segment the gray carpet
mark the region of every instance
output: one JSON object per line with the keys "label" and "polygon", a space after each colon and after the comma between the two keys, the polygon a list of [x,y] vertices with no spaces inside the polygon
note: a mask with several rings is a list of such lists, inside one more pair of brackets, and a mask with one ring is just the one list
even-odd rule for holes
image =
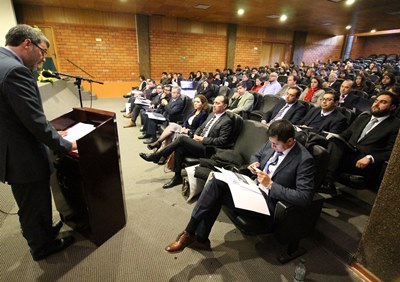
{"label": "gray carpet", "polygon": [[[222,212],[211,234],[212,252],[187,249],[177,254],[169,254],[163,250],[166,245],[175,239],[176,235],[183,230],[190,216],[193,205],[188,205],[180,193],[180,187],[164,190],[160,187],[173,175],[164,172],[164,167],[145,162],[138,157],[138,153],[148,149],[138,140],[139,128],[122,128],[129,120],[123,118],[119,110],[123,108],[124,99],[100,99],[93,102],[93,107],[117,112],[117,116],[125,197],[128,220],[126,227],[102,245],[98,247],[64,225],[62,232],[72,232],[78,239],[76,243],[61,253],[51,256],[47,259],[39,262],[34,262],[31,257],[27,245],[20,232],[17,215],[0,215],[0,281],[293,281],[294,261],[283,265],[277,262],[276,257],[283,249],[271,235],[248,237],[241,235]],[[307,271],[307,281],[362,281],[352,274],[343,263],[310,238],[302,241],[302,245],[309,251],[305,255]],[[0,209],[13,213],[17,210],[8,187],[0,185]],[[54,208],[54,222],[60,218]]]}

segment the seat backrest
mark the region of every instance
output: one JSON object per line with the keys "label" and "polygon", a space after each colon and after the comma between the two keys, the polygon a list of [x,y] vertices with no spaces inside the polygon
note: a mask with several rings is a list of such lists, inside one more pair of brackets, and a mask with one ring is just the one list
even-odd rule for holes
{"label": "seat backrest", "polygon": [[261,108],[263,100],[263,95],[259,93],[253,91],[249,91],[254,97],[254,101],[252,110],[259,110]]}
{"label": "seat backrest", "polygon": [[306,113],[307,112],[313,107],[315,106],[313,104],[303,100],[298,100],[298,102],[304,105],[306,109]]}
{"label": "seat backrest", "polygon": [[251,120],[244,120],[242,129],[236,141],[233,149],[237,152],[239,152],[242,157],[244,161],[244,165],[246,166],[250,163],[250,159],[251,155],[261,148],[261,147],[267,140],[268,136],[267,131],[267,127],[260,122]]}
{"label": "seat backrest", "polygon": [[230,142],[232,142],[226,147],[233,147],[242,129],[243,125],[243,118],[240,116],[230,111],[226,111],[226,114],[231,118],[232,122],[232,130],[230,138]]}
{"label": "seat backrest", "polygon": [[230,92],[230,88],[227,86],[220,86],[219,89],[219,91],[218,95],[222,95],[227,96],[229,93]]}
{"label": "seat backrest", "polygon": [[287,83],[287,81],[288,77],[284,75],[279,75],[277,79],[277,80],[279,83],[283,83],[283,84]]}
{"label": "seat backrest", "polygon": [[265,113],[266,112],[272,109],[274,105],[276,105],[280,100],[284,100],[280,97],[275,95],[264,95],[263,98],[262,107],[260,110]]}
{"label": "seat backrest", "polygon": [[335,107],[346,117],[347,123],[347,127],[350,126],[352,122],[353,122],[356,117],[356,113],[349,109],[344,107]]}

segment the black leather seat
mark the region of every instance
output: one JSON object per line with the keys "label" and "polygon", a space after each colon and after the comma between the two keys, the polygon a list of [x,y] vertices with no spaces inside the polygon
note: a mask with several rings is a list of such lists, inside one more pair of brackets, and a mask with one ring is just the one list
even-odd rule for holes
{"label": "black leather seat", "polygon": [[260,110],[254,110],[249,113],[248,119],[254,120],[257,121],[261,121],[261,119],[263,116],[263,114],[273,108],[273,106],[279,102],[282,98],[278,96],[274,95],[264,95],[263,98],[262,103],[259,109]]}

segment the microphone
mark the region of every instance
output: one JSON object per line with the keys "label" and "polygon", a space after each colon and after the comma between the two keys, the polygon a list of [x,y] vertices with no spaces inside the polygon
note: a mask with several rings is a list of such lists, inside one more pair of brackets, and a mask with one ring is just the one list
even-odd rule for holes
{"label": "microphone", "polygon": [[61,79],[59,75],[58,76],[58,72],[56,72],[53,74],[50,72],[46,70],[41,73],[43,77],[50,78],[54,78]]}

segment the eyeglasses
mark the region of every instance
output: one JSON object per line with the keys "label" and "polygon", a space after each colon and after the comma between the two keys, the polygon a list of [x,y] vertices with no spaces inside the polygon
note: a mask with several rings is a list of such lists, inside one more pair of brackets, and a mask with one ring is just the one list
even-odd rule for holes
{"label": "eyeglasses", "polygon": [[47,49],[45,49],[41,47],[37,44],[31,41],[31,43],[37,47],[41,52],[43,56],[47,55]]}
{"label": "eyeglasses", "polygon": [[332,98],[323,98],[322,101],[328,101],[329,102],[335,100]]}

